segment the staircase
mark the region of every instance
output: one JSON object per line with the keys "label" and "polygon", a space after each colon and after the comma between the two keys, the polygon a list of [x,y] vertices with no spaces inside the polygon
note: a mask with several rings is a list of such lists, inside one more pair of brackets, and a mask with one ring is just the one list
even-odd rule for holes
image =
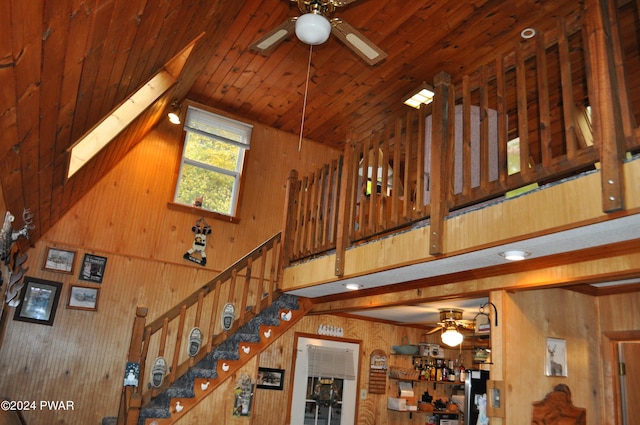
{"label": "staircase", "polygon": [[[296,322],[305,315],[308,310],[307,304],[299,305],[297,297],[289,295],[281,295],[273,304],[265,309],[216,348],[181,377],[140,410],[139,425],[161,425],[174,423],[223,382],[234,374],[242,365],[265,349]],[[177,402],[182,408],[180,412],[176,411]]]}
{"label": "staircase", "polygon": [[[280,293],[279,289],[282,255],[281,236],[279,232],[222,272],[215,278],[150,323],[146,323],[147,307],[139,306],[136,311],[127,361],[139,368],[137,384],[124,386],[117,418],[103,418],[102,425],[156,425],[173,424],[235,373],[252,358],[264,350],[311,309],[311,301]],[[166,374],[158,388],[152,388],[149,373],[157,357],[165,358]],[[202,337],[201,345],[193,357],[189,357],[183,347],[190,348],[189,329],[200,329]],[[228,318],[226,309],[231,305],[234,313]]]}

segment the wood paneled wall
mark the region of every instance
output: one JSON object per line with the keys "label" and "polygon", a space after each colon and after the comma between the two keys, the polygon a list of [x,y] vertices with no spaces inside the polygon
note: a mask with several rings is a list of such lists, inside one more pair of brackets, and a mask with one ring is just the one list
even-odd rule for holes
{"label": "wood paneled wall", "polygon": [[[304,141],[298,152],[298,137],[254,123],[252,143],[247,162],[239,224],[206,219],[213,230],[208,240],[206,268],[181,258],[194,242],[191,228],[200,216],[170,209],[167,205],[172,199],[181,146],[181,128],[162,123],[53,227],[28,253],[28,276],[63,282],[63,289],[53,327],[9,320],[0,354],[0,394],[16,400],[69,400],[74,402],[74,411],[34,411],[24,412],[29,425],[68,424],[98,424],[103,417],[117,414],[126,358],[136,305],[146,305],[149,309],[148,321],[152,320],[211,279],[220,271],[281,230],[286,180],[292,168],[308,174],[341,154],[316,143]],[[70,284],[83,284],[78,278],[80,261],[86,252],[108,257],[96,312],[66,309]],[[77,251],[74,275],[41,270],[44,253],[49,245]]]}
{"label": "wood paneled wall", "polygon": [[[603,390],[601,379],[602,364],[598,348],[598,316],[595,297],[563,289],[547,289],[512,293],[508,294],[503,303],[505,311],[501,312],[501,323],[506,327],[505,356],[503,365],[506,394],[502,399],[505,404],[506,422],[510,425],[529,425],[531,421],[532,403],[542,399],[558,384],[563,383],[570,387],[574,405],[587,408],[587,425],[600,424]],[[546,337],[566,339],[567,367],[568,377],[549,377],[545,375]]]}

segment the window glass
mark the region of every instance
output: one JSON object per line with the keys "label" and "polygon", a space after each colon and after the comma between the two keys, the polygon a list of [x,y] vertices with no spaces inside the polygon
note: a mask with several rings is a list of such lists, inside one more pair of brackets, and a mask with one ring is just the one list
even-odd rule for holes
{"label": "window glass", "polygon": [[187,111],[184,128],[185,139],[180,170],[174,202],[198,207],[225,215],[235,216],[245,152],[249,147],[252,127],[248,124],[242,123],[189,105]]}

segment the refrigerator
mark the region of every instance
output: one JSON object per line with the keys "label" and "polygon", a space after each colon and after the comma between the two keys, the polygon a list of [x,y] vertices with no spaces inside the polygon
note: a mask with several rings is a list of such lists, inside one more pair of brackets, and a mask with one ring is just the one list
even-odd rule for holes
{"label": "refrigerator", "polygon": [[465,396],[464,419],[464,425],[476,425],[479,415],[479,411],[475,402],[476,395],[482,395],[487,393],[487,381],[489,378],[489,371],[479,370],[467,370],[467,375],[465,383]]}

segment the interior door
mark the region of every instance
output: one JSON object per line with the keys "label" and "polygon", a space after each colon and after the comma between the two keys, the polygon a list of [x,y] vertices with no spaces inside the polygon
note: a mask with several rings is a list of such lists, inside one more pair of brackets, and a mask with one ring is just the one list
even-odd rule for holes
{"label": "interior door", "polygon": [[620,382],[621,388],[620,390],[623,414],[623,425],[640,425],[640,415],[637,414],[637,406],[640,406],[640,341],[621,341],[618,343],[619,363],[625,366],[621,368],[623,372],[620,376]]}

